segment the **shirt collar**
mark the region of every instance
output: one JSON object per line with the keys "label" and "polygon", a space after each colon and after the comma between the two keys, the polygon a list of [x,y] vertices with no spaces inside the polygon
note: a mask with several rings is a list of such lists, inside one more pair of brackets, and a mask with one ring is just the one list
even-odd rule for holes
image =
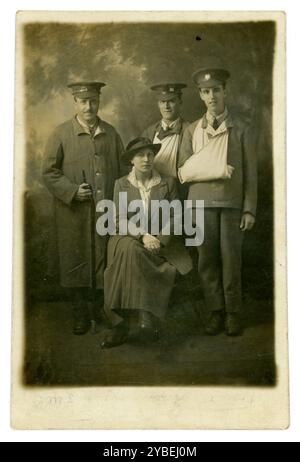
{"label": "shirt collar", "polygon": [[168,128],[172,129],[173,128],[179,123],[180,119],[180,118],[175,119],[177,120],[170,122],[172,123],[167,124],[164,120],[161,121],[161,125],[164,130],[166,130]]}
{"label": "shirt collar", "polygon": [[148,191],[153,187],[157,185],[161,182],[161,177],[159,173],[154,169],[152,171],[152,176],[148,184],[147,188],[139,181],[137,180],[135,171],[135,167],[133,165],[133,167],[127,178],[130,183],[135,187],[139,189],[143,189]]}
{"label": "shirt collar", "polygon": [[[228,107],[226,107],[223,113],[216,117],[219,123],[219,127],[224,121],[225,123],[225,128],[229,128],[234,126],[232,119],[227,108]],[[202,128],[205,129],[207,128],[208,124],[208,122],[211,126],[211,122],[209,122],[209,117],[213,117],[207,112],[206,112],[203,117],[202,120]]]}
{"label": "shirt collar", "polygon": [[207,111],[206,115],[208,123],[209,123],[211,126],[213,122],[215,118],[216,118],[219,124],[219,125],[227,118],[228,114],[228,111],[226,106],[225,109],[223,113],[218,115],[219,116],[214,116]]}

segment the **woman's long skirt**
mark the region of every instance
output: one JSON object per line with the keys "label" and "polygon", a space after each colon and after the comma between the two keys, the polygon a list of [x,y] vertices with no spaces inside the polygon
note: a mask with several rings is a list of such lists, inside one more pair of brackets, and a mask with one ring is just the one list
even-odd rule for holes
{"label": "woman's long skirt", "polygon": [[108,263],[104,275],[104,286],[105,310],[109,319],[113,325],[121,321],[122,310],[145,310],[160,318],[165,315],[172,289],[174,285],[176,273],[176,268],[169,263],[164,257],[153,254],[144,248],[143,244],[139,241],[129,236],[121,236],[117,235],[110,238],[108,245]]}

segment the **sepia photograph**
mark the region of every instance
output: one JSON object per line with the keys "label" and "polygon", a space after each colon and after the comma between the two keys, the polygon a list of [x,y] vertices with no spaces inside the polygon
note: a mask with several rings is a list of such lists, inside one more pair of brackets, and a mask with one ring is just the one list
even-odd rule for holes
{"label": "sepia photograph", "polygon": [[[132,13],[103,13],[21,12],[17,14],[16,96],[14,212],[15,253],[14,260],[14,365],[13,408],[15,426],[61,428],[170,427],[203,428],[275,428],[288,425],[285,265],[285,172],[284,119],[276,111],[284,102],[284,13]],[[84,402],[97,389],[99,408],[119,394],[129,396],[125,406],[135,403],[134,418],[120,405],[123,418],[116,420],[117,408],[109,418],[100,415],[98,420],[75,416],[73,406],[79,406],[76,389]],[[281,397],[282,416],[263,412],[264,396]],[[151,403],[164,406],[168,394],[173,411],[155,418],[155,409],[146,417]],[[73,417],[57,422],[54,415],[44,417],[49,409],[72,409]],[[226,402],[226,394],[233,407],[204,418],[205,408]],[[38,417],[25,418],[25,393],[29,393]],[[180,410],[194,404],[198,407],[204,399],[204,408],[186,419]],[[250,413],[238,425],[238,413]],[[145,402],[144,417],[137,417]]]}

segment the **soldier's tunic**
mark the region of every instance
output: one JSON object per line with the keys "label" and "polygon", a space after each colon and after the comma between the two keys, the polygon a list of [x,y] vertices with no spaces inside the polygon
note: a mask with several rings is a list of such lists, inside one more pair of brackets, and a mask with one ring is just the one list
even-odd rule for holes
{"label": "soldier's tunic", "polygon": [[[238,312],[241,308],[241,251],[243,234],[239,227],[242,214],[247,212],[255,216],[257,199],[257,171],[255,147],[248,127],[241,121],[226,114],[226,118],[222,121],[218,130],[227,129],[227,162],[235,169],[231,178],[188,183],[189,187],[188,199],[195,200],[204,200],[204,242],[198,249],[198,272],[203,295],[207,308],[212,311],[226,309],[227,312]],[[179,155],[179,177],[180,169],[192,155],[209,141],[209,133],[212,128],[208,124],[207,116],[205,114],[202,119],[197,120],[186,129],[183,138]],[[198,159],[201,161],[201,151]]]}
{"label": "soldier's tunic", "polygon": [[[47,187],[54,197],[61,285],[65,287],[103,287],[103,274],[106,262],[106,253],[107,237],[101,237],[96,233],[95,222],[97,218],[95,208],[98,201],[102,199],[112,199],[115,180],[124,174],[120,160],[123,149],[121,138],[111,125],[98,118],[98,124],[92,135],[78,121],[76,116],[74,118],[58,126],[51,135],[46,146],[43,164],[43,177]],[[74,201],[79,185],[86,180],[92,187],[93,195],[92,199],[84,202]]]}

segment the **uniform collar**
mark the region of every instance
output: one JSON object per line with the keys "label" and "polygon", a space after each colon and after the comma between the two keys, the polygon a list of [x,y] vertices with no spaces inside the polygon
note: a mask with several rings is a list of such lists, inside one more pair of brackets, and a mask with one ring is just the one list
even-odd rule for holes
{"label": "uniform collar", "polygon": [[[174,126],[178,126],[177,125],[181,128],[184,121],[182,117],[180,116],[179,118],[172,122],[172,125],[174,122]],[[162,126],[164,128],[162,124],[163,124],[163,120],[162,119],[155,124],[155,128],[156,132],[160,132],[159,131]]]}
{"label": "uniform collar", "polygon": [[[74,130],[77,135],[85,134],[89,134],[90,136],[90,133],[87,125],[82,123],[82,121],[79,122],[77,115],[76,114],[72,120]],[[98,134],[105,133],[105,128],[104,128],[102,120],[97,116],[97,124],[98,124],[94,137],[98,135]]]}

